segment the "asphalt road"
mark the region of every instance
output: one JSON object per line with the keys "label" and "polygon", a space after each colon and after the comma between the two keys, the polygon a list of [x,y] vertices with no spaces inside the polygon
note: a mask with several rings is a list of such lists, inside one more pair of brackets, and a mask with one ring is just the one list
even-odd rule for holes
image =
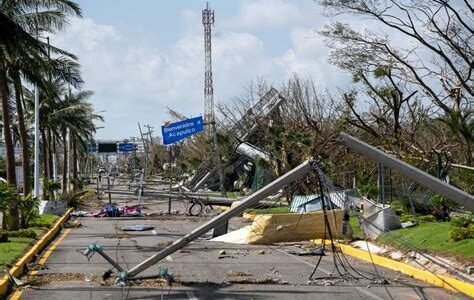
{"label": "asphalt road", "polygon": [[[134,219],[82,218],[78,220],[82,226],[72,229],[47,260],[44,268],[38,271],[38,275],[22,278],[33,287],[25,289],[21,295],[21,299],[204,299],[406,299],[466,299],[461,295],[452,293],[390,270],[377,266],[375,270],[373,265],[348,257],[348,261],[355,270],[369,279],[355,279],[343,280],[334,269],[334,262],[331,253],[324,256],[315,276],[322,279],[308,281],[309,277],[314,268],[318,257],[296,256],[286,252],[300,249],[293,245],[277,246],[236,245],[212,242],[206,236],[193,242],[183,251],[179,251],[144,272],[143,275],[156,274],[160,267],[167,267],[178,283],[169,287],[160,285],[154,281],[120,287],[113,284],[107,285],[101,284],[99,279],[110,266],[100,255],[96,254],[89,260],[78,251],[83,251],[90,243],[97,242],[103,246],[105,251],[125,268],[130,268],[150,256],[170,242],[175,240],[204,222],[206,218],[176,216],[174,217],[157,217],[153,219]],[[140,232],[122,232],[122,226],[142,224],[155,226],[155,230]],[[231,223],[231,229],[242,225],[240,218],[234,218]],[[381,278],[386,280],[388,284],[381,284]]]}

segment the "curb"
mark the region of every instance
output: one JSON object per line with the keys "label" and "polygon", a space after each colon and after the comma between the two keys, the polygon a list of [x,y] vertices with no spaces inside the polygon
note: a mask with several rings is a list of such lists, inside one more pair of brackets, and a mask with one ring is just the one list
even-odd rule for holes
{"label": "curb", "polygon": [[[37,254],[41,252],[46,246],[55,236],[60,230],[62,226],[69,218],[71,212],[75,209],[71,208],[66,211],[66,212],[53,226],[49,231],[45,234],[29,249],[27,253],[18,260],[9,271],[11,275],[16,277],[22,274],[25,266],[33,260]],[[8,277],[6,274],[0,281],[0,298],[5,296],[8,290],[9,282]]]}
{"label": "curb", "polygon": [[[457,293],[462,293],[470,297],[474,297],[474,284],[469,283],[447,275],[437,275],[428,271],[419,269],[413,266],[381,256],[364,251],[345,244],[336,243],[343,253],[374,264],[393,270],[400,272],[435,286],[441,287]],[[314,243],[322,243],[322,240],[314,240]],[[327,239],[326,244],[331,243]]]}

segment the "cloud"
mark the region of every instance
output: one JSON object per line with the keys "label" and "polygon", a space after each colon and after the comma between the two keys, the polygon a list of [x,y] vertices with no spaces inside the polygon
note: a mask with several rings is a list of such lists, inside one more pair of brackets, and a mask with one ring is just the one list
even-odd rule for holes
{"label": "cloud", "polygon": [[[167,47],[158,47],[152,42],[135,43],[127,38],[122,38],[113,26],[100,24],[90,19],[74,20],[68,33],[56,36],[52,40],[54,44],[78,55],[86,85],[85,88],[96,91],[92,101],[97,112],[105,110],[106,127],[99,132],[99,136],[116,137],[125,137],[137,135],[136,121],[157,125],[169,119],[166,107],[171,107],[189,116],[202,114],[203,106],[203,81],[204,65],[202,33],[189,32]],[[215,81],[216,98],[228,98],[240,88],[240,82],[247,79],[249,64],[258,66],[258,61],[263,59],[263,42],[254,35],[247,33],[225,32],[213,37],[213,54]]]}
{"label": "cloud", "polygon": [[67,27],[67,32],[61,32],[55,37],[59,40],[55,41],[60,44],[67,40],[73,40],[79,43],[74,45],[88,51],[93,50],[105,41],[110,39],[115,40],[120,39],[120,36],[114,27],[109,25],[98,24],[93,20],[89,18],[85,18],[81,19],[77,18],[72,19],[68,28]]}
{"label": "cloud", "polygon": [[239,7],[237,14],[228,20],[223,22],[224,27],[232,29],[242,29],[246,30],[253,29],[279,29],[291,27],[297,25],[308,24],[318,19],[314,17],[320,15],[319,7],[313,3],[308,4],[304,2],[298,1],[270,0],[256,0],[252,1],[243,1]]}
{"label": "cloud", "polygon": [[322,37],[317,34],[312,27],[296,28],[290,32],[291,47],[280,56],[274,59],[274,63],[282,70],[286,70],[284,77],[287,78],[296,73],[302,76],[307,76],[312,78],[319,87],[331,89],[341,85],[342,82],[349,77],[334,66],[330,65],[327,60],[329,54],[329,50],[326,46]]}
{"label": "cloud", "polygon": [[[150,37],[157,33],[145,32],[141,35],[131,36],[109,24],[103,24],[91,19],[73,19],[67,31],[52,38],[53,44],[78,55],[86,84],[85,88],[96,91],[92,101],[97,112],[105,110],[105,128],[99,131],[98,138],[125,138],[138,135],[137,122],[148,123],[155,127],[158,134],[160,124],[169,119],[166,106],[171,107],[187,116],[197,116],[203,113],[204,42],[199,11],[183,10],[179,15],[183,31],[176,31],[168,42],[162,43]],[[215,101],[224,103],[241,94],[243,85],[260,76],[277,86],[295,73],[313,78],[322,87],[336,85],[343,75],[327,63],[327,50],[321,38],[314,34],[312,20],[318,9],[311,10],[317,5],[299,5],[286,1],[243,1],[234,16],[218,25],[213,31],[213,66]],[[280,28],[278,37],[269,37],[264,33],[259,32],[259,28]],[[274,45],[279,45],[282,50],[274,51]]]}

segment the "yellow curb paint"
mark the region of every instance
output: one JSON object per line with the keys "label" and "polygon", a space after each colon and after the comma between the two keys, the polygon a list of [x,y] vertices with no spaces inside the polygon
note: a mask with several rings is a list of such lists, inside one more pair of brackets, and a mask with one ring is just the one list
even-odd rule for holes
{"label": "yellow curb paint", "polygon": [[9,300],[16,300],[20,299],[22,294],[23,294],[23,291],[21,290],[17,290],[10,296]]}
{"label": "yellow curb paint", "polygon": [[[341,250],[344,253],[368,262],[373,262],[376,264],[405,274],[433,285],[445,288],[454,292],[460,292],[470,297],[474,297],[474,284],[469,283],[447,275],[437,275],[431,272],[419,269],[413,266],[387,258],[379,255],[371,254],[368,252],[348,245],[337,243],[337,245]],[[314,240],[313,243],[321,244],[323,240]],[[325,240],[326,245],[330,244],[330,240]]]}
{"label": "yellow curb paint", "polygon": [[[57,247],[65,238],[69,233],[72,230],[69,228],[65,230],[64,231],[56,241],[47,249],[43,255],[38,261],[37,265],[42,266],[44,265],[46,261],[53,252]],[[30,275],[38,275],[38,270],[34,270],[28,273]],[[74,225],[78,223],[79,220],[76,219],[73,223]]]}
{"label": "yellow curb paint", "polygon": [[[24,256],[19,259],[9,271],[12,276],[18,276],[22,274],[25,265],[32,261],[36,255],[42,251],[47,244],[55,235],[59,231],[61,227],[68,219],[74,208],[70,208],[55,224],[52,228],[35,243],[28,251]],[[0,281],[0,296],[4,296],[8,289],[8,276],[5,275]]]}

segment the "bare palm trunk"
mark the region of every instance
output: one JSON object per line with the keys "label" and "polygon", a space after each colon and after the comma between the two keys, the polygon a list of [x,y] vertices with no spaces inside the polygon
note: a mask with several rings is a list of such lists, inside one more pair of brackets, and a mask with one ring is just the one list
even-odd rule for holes
{"label": "bare palm trunk", "polygon": [[[40,128],[41,135],[42,141],[43,162],[43,169],[44,171],[43,182],[49,178],[48,172],[49,170],[48,165],[48,161],[47,157],[48,153],[47,148],[47,141],[46,134],[45,130]],[[50,200],[48,191],[43,187],[43,199],[46,200]]]}
{"label": "bare palm trunk", "polygon": [[78,172],[77,165],[78,161],[77,146],[77,138],[75,132],[72,132],[71,136],[72,140],[72,149],[73,153],[72,154],[73,174],[73,191],[76,192],[78,188]]}
{"label": "bare palm trunk", "polygon": [[[3,130],[6,155],[6,165],[7,181],[10,186],[16,187],[15,166],[15,161],[11,130],[10,121],[10,112],[6,73],[4,69],[0,69],[0,96],[2,104]],[[12,219],[12,230],[19,230],[19,216],[18,199],[12,199],[10,206],[10,215]]]}
{"label": "bare palm trunk", "polygon": [[23,190],[25,196],[31,193],[31,181],[30,166],[29,151],[28,134],[26,128],[24,117],[23,105],[21,100],[22,96],[22,89],[20,76],[18,71],[14,71],[12,75],[14,84],[15,92],[16,106],[18,118],[18,123],[20,136],[20,140],[22,148],[22,154],[23,176]]}
{"label": "bare palm trunk", "polygon": [[43,177],[45,178],[49,178],[49,174],[48,159],[48,153],[47,149],[48,147],[47,142],[47,138],[45,129],[40,128],[41,137],[42,141],[43,167]]}
{"label": "bare palm trunk", "polygon": [[47,136],[48,144],[47,142],[48,148],[48,164],[49,170],[48,172],[49,178],[53,178],[53,139],[51,129],[48,128],[47,131]]}
{"label": "bare palm trunk", "polygon": [[64,127],[60,130],[62,130],[63,148],[63,159],[62,178],[62,192],[65,193],[67,192],[67,179],[68,173],[67,175],[68,163],[67,142],[66,137],[67,139],[67,134],[66,127]]}
{"label": "bare palm trunk", "polygon": [[[57,157],[56,152],[57,154],[56,145],[56,138],[54,135],[52,138],[51,144],[52,142],[52,151],[53,155],[52,160],[53,158],[52,165],[53,165],[52,176],[55,182],[58,181],[58,176],[57,172],[58,168],[57,163]],[[56,191],[53,191],[52,194],[54,200],[56,199],[57,193]]]}

